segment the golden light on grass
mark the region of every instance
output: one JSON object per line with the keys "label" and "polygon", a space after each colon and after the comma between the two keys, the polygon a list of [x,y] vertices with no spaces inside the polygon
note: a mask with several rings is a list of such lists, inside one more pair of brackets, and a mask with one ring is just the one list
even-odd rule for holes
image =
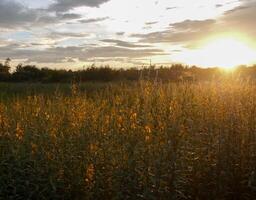
{"label": "golden light on grass", "polygon": [[[88,85],[71,87],[64,84],[58,94],[52,95],[51,90],[45,91],[44,95],[39,93],[32,96],[26,96],[24,92],[19,96],[8,99],[0,98],[0,157],[1,161],[0,170],[1,179],[0,185],[6,192],[0,191],[2,196],[18,195],[25,199],[32,197],[41,197],[46,194],[52,199],[71,199],[74,195],[80,199],[103,199],[107,195],[109,199],[135,199],[131,195],[144,197],[145,190],[150,191],[147,198],[140,199],[189,199],[198,195],[198,200],[207,199],[213,199],[211,190],[216,192],[217,199],[233,199],[240,193],[239,199],[255,199],[255,192],[251,188],[255,187],[255,177],[253,169],[256,165],[255,155],[256,147],[255,127],[256,121],[256,85],[246,81],[233,80],[229,81],[218,79],[212,82],[195,82],[191,85],[187,82],[171,83],[146,82],[121,84],[113,84],[107,89],[101,92],[96,90],[88,95],[79,89],[85,88],[89,89]],[[171,198],[181,193],[177,190],[187,191],[182,198]],[[26,91],[30,85],[19,87],[12,85],[18,89]],[[219,183],[224,188],[219,191]],[[19,187],[19,190],[12,190],[13,187]],[[39,193],[39,189],[46,192]]]}

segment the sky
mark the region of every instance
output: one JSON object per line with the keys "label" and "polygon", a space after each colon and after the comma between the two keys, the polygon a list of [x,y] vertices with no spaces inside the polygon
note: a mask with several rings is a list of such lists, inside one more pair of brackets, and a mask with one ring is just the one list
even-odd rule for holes
{"label": "sky", "polygon": [[0,0],[0,62],[10,56],[13,63],[33,64],[42,67],[76,69],[93,64],[98,65],[109,65],[113,67],[135,67],[147,65],[151,63],[158,65],[168,65],[172,63],[181,63],[189,65],[197,65],[203,67],[212,67],[216,66],[229,67],[242,64],[254,64],[256,60],[256,0],[128,0],[17,0]]}

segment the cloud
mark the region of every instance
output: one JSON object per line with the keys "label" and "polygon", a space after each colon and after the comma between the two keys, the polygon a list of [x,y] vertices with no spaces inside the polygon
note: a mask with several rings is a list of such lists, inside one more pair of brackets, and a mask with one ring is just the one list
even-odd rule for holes
{"label": "cloud", "polygon": [[215,34],[230,33],[235,34],[237,33],[246,34],[248,38],[254,38],[256,33],[255,19],[256,19],[256,1],[243,0],[241,5],[231,10],[227,11],[221,16],[215,19],[197,20],[185,20],[181,22],[175,23],[171,23],[169,27],[162,31],[157,31],[145,34],[132,34],[131,37],[135,37],[139,39],[139,42],[154,43],[178,43],[188,48],[193,48],[197,42]]}
{"label": "cloud", "polygon": [[159,55],[166,55],[163,50],[159,49],[134,49],[124,48],[111,46],[108,46],[104,47],[98,47],[92,48],[86,51],[85,53],[85,57],[86,59],[91,58],[132,58],[136,58],[149,57]]}
{"label": "cloud", "polygon": [[186,20],[182,22],[177,23],[173,23],[169,25],[176,30],[187,31],[192,31],[192,32],[196,31],[205,30],[211,28],[216,22],[217,21],[212,19],[209,19],[205,20]]}
{"label": "cloud", "polygon": [[223,7],[223,4],[216,4],[215,7],[218,8]]}
{"label": "cloud", "polygon": [[25,28],[29,28],[38,27],[44,25],[48,25],[56,23],[60,23],[60,22],[69,20],[78,19],[82,17],[80,14],[72,13],[52,13],[44,9],[33,9],[26,7],[22,4],[15,1],[5,0],[1,0],[0,3],[0,27],[5,28],[12,29],[21,28],[21,27]]}
{"label": "cloud", "polygon": [[166,10],[171,10],[179,8],[174,6],[172,7],[166,7]]}
{"label": "cloud", "polygon": [[10,28],[16,26],[18,26],[30,23],[30,22],[34,22],[37,17],[37,13],[35,10],[26,8],[22,4],[12,1],[5,0],[1,0],[0,3],[0,27]]}
{"label": "cloud", "polygon": [[124,32],[116,32],[116,35],[121,36],[122,36],[126,33]]}
{"label": "cloud", "polygon": [[158,23],[158,21],[155,21],[151,22],[146,22],[145,25],[153,25]]}
{"label": "cloud", "polygon": [[0,37],[0,47],[2,47],[7,46],[11,44],[11,42],[7,40],[2,40]]}
{"label": "cloud", "polygon": [[48,63],[61,63],[68,59],[66,58],[78,59],[81,61],[88,61],[95,58],[106,59],[126,58],[130,59],[137,58],[149,57],[157,55],[165,55],[164,51],[160,49],[150,48],[152,49],[134,49],[119,47],[110,46],[100,47],[101,46],[93,47],[72,46],[66,47],[53,47],[47,48],[43,50],[35,50],[27,49],[23,48],[20,44],[15,43],[5,46],[0,46],[0,59],[4,59],[7,57],[14,59],[27,59],[27,62]]}
{"label": "cloud", "polygon": [[141,39],[138,41],[148,43],[182,43],[197,40],[204,36],[210,32],[211,32],[211,29],[216,22],[215,20],[211,20],[207,19],[208,20],[186,20],[182,22],[170,24],[170,28],[169,26],[168,29],[163,31],[153,32],[145,34],[132,34],[131,37],[135,37]]}
{"label": "cloud", "polygon": [[104,3],[108,2],[110,0],[55,0],[55,1],[51,6],[50,4],[49,9],[50,11],[65,12],[73,9],[73,8],[85,6],[90,7],[97,7]]}
{"label": "cloud", "polygon": [[79,22],[85,24],[89,23],[93,23],[107,20],[108,19],[110,18],[108,17],[104,17],[100,18],[95,18],[87,19],[79,20]]}
{"label": "cloud", "polygon": [[65,20],[69,20],[78,19],[82,17],[82,15],[73,13],[68,13],[64,14],[61,14],[60,13],[59,18]]}
{"label": "cloud", "polygon": [[255,37],[256,31],[255,21],[256,17],[256,2],[254,1],[244,0],[242,5],[226,12],[222,18],[220,19],[223,25],[222,28],[224,28],[231,31],[238,31],[243,32],[250,35],[253,39]]}
{"label": "cloud", "polygon": [[62,63],[67,58],[71,58],[82,57],[83,52],[81,51],[85,48],[83,47],[52,47],[42,50],[34,50],[21,48],[21,44],[12,44],[4,47],[0,47],[0,59],[4,59],[7,57],[9,57],[13,59],[27,59],[27,63],[31,62],[44,63]]}
{"label": "cloud", "polygon": [[90,36],[90,34],[88,33],[83,33],[67,32],[51,32],[48,36],[48,38],[54,39],[63,38],[82,38]]}
{"label": "cloud", "polygon": [[151,45],[147,45],[137,44],[132,43],[119,40],[111,39],[105,39],[100,41],[103,41],[101,42],[109,43],[113,43],[117,46],[121,47],[134,48],[141,48],[152,47]]}

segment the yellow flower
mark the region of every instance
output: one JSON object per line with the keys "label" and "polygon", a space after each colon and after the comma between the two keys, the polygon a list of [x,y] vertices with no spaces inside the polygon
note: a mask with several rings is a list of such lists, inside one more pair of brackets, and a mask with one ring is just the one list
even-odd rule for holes
{"label": "yellow flower", "polygon": [[151,133],[152,131],[149,125],[146,125],[145,127],[146,137],[145,135],[145,140],[146,142],[150,142],[151,138],[152,140]]}
{"label": "yellow flower", "polygon": [[122,116],[118,116],[118,120],[117,118],[118,122],[118,123],[122,123],[123,121],[123,120]]}
{"label": "yellow flower", "polygon": [[31,144],[32,154],[35,154],[38,148],[38,146],[36,144],[32,143]]}
{"label": "yellow flower", "polygon": [[89,146],[91,152],[94,153],[96,153],[98,149],[98,145],[94,143],[95,144],[90,144],[90,148]]}
{"label": "yellow flower", "polygon": [[145,141],[148,142],[150,141],[151,137],[148,135],[145,136]]}
{"label": "yellow flower", "polygon": [[137,118],[137,113],[132,113],[131,118],[130,116],[131,120],[136,120]]}
{"label": "yellow flower", "polygon": [[95,169],[93,164],[89,164],[86,170],[85,181],[87,183],[92,183],[93,181],[94,176],[95,172]]}
{"label": "yellow flower", "polygon": [[151,133],[152,132],[150,126],[146,125],[145,128],[146,133]]}
{"label": "yellow flower", "polygon": [[18,140],[22,140],[24,135],[24,131],[21,126],[20,123],[17,123],[16,128],[15,132],[16,130],[16,134],[15,134],[18,139]]}

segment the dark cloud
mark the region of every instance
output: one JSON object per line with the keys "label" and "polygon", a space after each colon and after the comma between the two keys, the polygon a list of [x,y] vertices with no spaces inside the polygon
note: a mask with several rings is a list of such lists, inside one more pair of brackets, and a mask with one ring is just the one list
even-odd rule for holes
{"label": "dark cloud", "polygon": [[121,36],[122,36],[126,33],[124,32],[117,32],[116,35]]}
{"label": "dark cloud", "polygon": [[206,20],[186,20],[182,22],[177,23],[173,23],[169,25],[176,30],[182,30],[182,31],[186,30],[194,32],[195,31],[203,30],[208,29],[217,22],[216,21],[212,19],[208,19]]}
{"label": "dark cloud", "polygon": [[132,43],[119,40],[111,39],[107,39],[103,40],[100,40],[103,42],[116,44],[115,45],[120,47],[135,48],[140,48],[153,47],[150,45],[145,45]]}
{"label": "dark cloud", "polygon": [[196,20],[187,20],[178,23],[170,24],[170,27],[166,30],[157,32],[153,32],[146,34],[132,34],[131,37],[135,37],[141,39],[138,41],[142,42],[151,43],[180,43],[187,42],[200,39],[202,37],[211,32],[212,25],[216,23],[215,20],[204,20],[200,21]]}
{"label": "dark cloud", "polygon": [[5,0],[1,0],[0,3],[0,27],[4,27],[9,28],[26,24],[33,22],[37,19],[38,15],[38,14],[35,10],[24,7],[23,5],[16,2]]}
{"label": "dark cloud", "polygon": [[164,51],[159,49],[135,49],[116,47],[111,46],[101,47],[79,47],[75,46],[65,47],[54,47],[48,48],[44,50],[30,50],[22,48],[20,44],[11,44],[3,47],[0,46],[0,59],[5,59],[6,57],[10,57],[13,59],[28,59],[27,63],[28,62],[47,63],[57,63],[66,62],[67,58],[78,59],[81,61],[87,61],[91,59],[98,58],[130,58],[128,59],[137,58],[141,58],[150,56],[161,55],[165,55]]}
{"label": "dark cloud", "polygon": [[37,20],[33,22],[33,24],[32,25],[36,27],[41,26],[46,26],[54,24],[56,24],[67,21],[81,18],[81,15],[75,14],[59,14],[59,13],[56,15],[51,15],[47,13],[43,16],[38,16]]}
{"label": "dark cloud", "polygon": [[110,0],[55,0],[55,2],[51,5],[50,5],[49,9],[50,11],[65,12],[77,7],[87,6],[88,7],[97,7],[104,3],[108,2]]}
{"label": "dark cloud", "polygon": [[28,62],[47,63],[59,63],[63,62],[66,58],[75,58],[84,56],[82,51],[85,47],[54,47],[48,48],[44,50],[34,50],[21,48],[21,44],[13,44],[4,47],[0,47],[0,59],[5,59],[6,57],[10,57],[13,59],[28,59],[27,63]]}
{"label": "dark cloud", "polygon": [[146,22],[145,25],[153,25],[158,23],[158,21],[153,21],[155,22]]}
{"label": "dark cloud", "polygon": [[[50,44],[45,44],[44,42],[33,42],[29,44],[32,46],[39,46],[48,45]],[[56,43],[54,42],[52,43],[51,44],[52,45],[56,45]]]}
{"label": "dark cloud", "polygon": [[119,57],[128,58],[139,58],[152,56],[161,55],[166,55],[163,50],[159,49],[133,49],[110,46],[106,46],[108,47],[100,47],[92,48],[86,51],[85,54],[85,58],[100,58],[98,57],[107,58],[109,57],[114,58],[121,58]]}
{"label": "dark cloud", "polygon": [[87,19],[79,20],[79,22],[84,24],[89,23],[93,23],[107,20],[108,19],[110,18],[108,17],[105,17],[101,18],[95,18]]}
{"label": "dark cloud", "polygon": [[61,23],[59,22],[70,20],[77,19],[81,18],[81,15],[73,13],[52,13],[44,9],[33,9],[26,7],[22,4],[19,3],[15,1],[4,0],[0,0],[0,27],[2,28],[6,28],[13,29],[22,27],[25,28],[36,27],[44,25],[48,25],[56,23]]}
{"label": "dark cloud", "polygon": [[64,14],[60,14],[59,17],[59,18],[65,20],[69,20],[78,19],[82,17],[81,15],[72,13],[68,13]]}
{"label": "dark cloud", "polygon": [[36,20],[32,23],[30,23],[31,27],[32,25],[36,27],[41,26],[54,24],[60,22],[60,18],[54,16],[46,15],[44,16],[38,16]]}
{"label": "dark cloud", "polygon": [[172,10],[177,8],[179,7],[167,7],[166,10]]}
{"label": "dark cloud", "polygon": [[215,7],[218,8],[223,7],[223,5],[221,4],[216,4]]}

